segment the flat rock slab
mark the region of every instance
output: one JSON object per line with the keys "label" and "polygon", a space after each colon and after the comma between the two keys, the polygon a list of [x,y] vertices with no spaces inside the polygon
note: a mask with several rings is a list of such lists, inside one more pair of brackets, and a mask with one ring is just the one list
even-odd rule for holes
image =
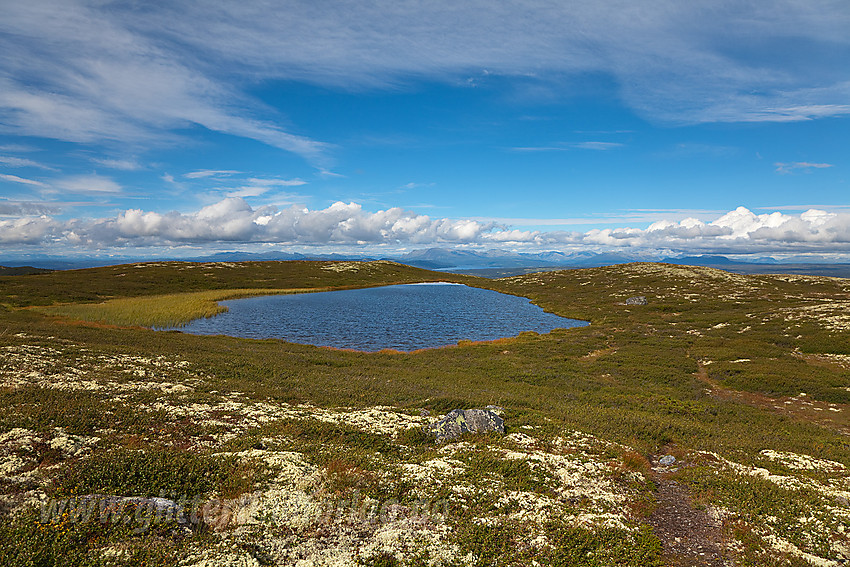
{"label": "flat rock slab", "polygon": [[494,431],[505,433],[504,420],[496,412],[489,409],[454,409],[432,426],[432,432],[435,436],[437,443],[443,443],[457,438],[466,433],[483,433]]}
{"label": "flat rock slab", "polygon": [[648,303],[646,296],[636,296],[634,297],[630,297],[626,299],[625,304],[628,305],[647,305]]}

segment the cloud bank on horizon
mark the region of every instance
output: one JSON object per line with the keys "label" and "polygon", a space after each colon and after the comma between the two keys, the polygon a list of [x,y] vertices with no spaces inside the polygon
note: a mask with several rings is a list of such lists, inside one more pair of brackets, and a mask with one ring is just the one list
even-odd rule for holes
{"label": "cloud bank on horizon", "polygon": [[[849,254],[846,173],[850,160],[850,4],[842,0],[649,1],[552,2],[353,2],[187,1],[149,4],[79,0],[0,1],[0,253],[68,253],[137,248],[167,254],[172,246],[287,245],[370,246],[494,245],[518,248],[640,248],[739,253],[823,252]],[[638,221],[617,212],[643,209],[704,210],[702,214],[645,215]],[[539,219],[539,224],[499,222],[509,218]]]}
{"label": "cloud bank on horizon", "polygon": [[779,212],[757,215],[742,206],[707,223],[692,217],[679,221],[656,221],[646,228],[610,228],[585,231],[524,231],[478,220],[435,218],[396,208],[367,213],[359,204],[337,202],[324,209],[314,210],[293,206],[280,210],[274,206],[253,207],[241,197],[230,197],[190,214],[172,212],[164,214],[136,209],[127,210],[111,218],[61,221],[47,215],[0,219],[0,243],[9,246],[25,244],[65,247],[82,246],[91,249],[114,248],[196,246],[214,243],[291,245],[295,246],[356,245],[396,248],[437,245],[490,246],[497,245],[526,250],[595,248],[600,249],[644,249],[685,253],[704,252],[737,254],[758,252],[768,254],[850,252],[850,214],[811,209],[799,215],[789,215]]}

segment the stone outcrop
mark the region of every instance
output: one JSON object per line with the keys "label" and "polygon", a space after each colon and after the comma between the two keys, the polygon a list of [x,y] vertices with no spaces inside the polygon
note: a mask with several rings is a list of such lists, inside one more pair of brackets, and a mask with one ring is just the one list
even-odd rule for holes
{"label": "stone outcrop", "polygon": [[647,305],[648,303],[646,296],[637,296],[626,299],[625,304],[628,305]]}
{"label": "stone outcrop", "polygon": [[457,438],[466,433],[483,433],[494,431],[505,433],[504,420],[496,412],[490,409],[454,409],[432,426],[432,432],[435,436],[437,443],[443,443]]}

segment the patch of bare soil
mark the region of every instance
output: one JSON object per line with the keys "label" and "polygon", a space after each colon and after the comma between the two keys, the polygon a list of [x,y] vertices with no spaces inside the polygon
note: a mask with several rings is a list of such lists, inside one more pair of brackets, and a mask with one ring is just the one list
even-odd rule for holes
{"label": "patch of bare soil", "polygon": [[810,422],[839,432],[846,435],[850,435],[850,414],[846,405],[829,403],[811,399],[804,393],[799,396],[771,397],[764,394],[736,390],[725,387],[715,380],[710,378],[706,368],[700,364],[699,371],[694,375],[708,386],[708,393],[715,399],[735,402],[766,409],[801,420]]}
{"label": "patch of bare soil", "polygon": [[649,519],[649,523],[662,543],[664,558],[670,566],[681,567],[722,567],[735,565],[724,543],[722,524],[705,510],[696,508],[684,487],[668,477],[676,469],[662,466],[656,458],[652,459],[653,471],[653,479],[657,486],[656,507]]}

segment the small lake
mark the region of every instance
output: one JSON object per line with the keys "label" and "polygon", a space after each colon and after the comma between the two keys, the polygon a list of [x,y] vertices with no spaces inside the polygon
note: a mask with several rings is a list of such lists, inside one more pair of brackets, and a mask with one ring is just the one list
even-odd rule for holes
{"label": "small lake", "polygon": [[222,301],[229,310],[212,318],[195,320],[178,329],[187,333],[207,335],[218,334],[257,339],[278,338],[289,342],[370,351],[389,349],[405,351],[456,344],[460,340],[483,341],[515,336],[524,331],[547,333],[554,329],[584,326],[589,323],[547,313],[524,298],[457,284],[439,283],[382,286],[374,288],[300,294],[264,296]]}

